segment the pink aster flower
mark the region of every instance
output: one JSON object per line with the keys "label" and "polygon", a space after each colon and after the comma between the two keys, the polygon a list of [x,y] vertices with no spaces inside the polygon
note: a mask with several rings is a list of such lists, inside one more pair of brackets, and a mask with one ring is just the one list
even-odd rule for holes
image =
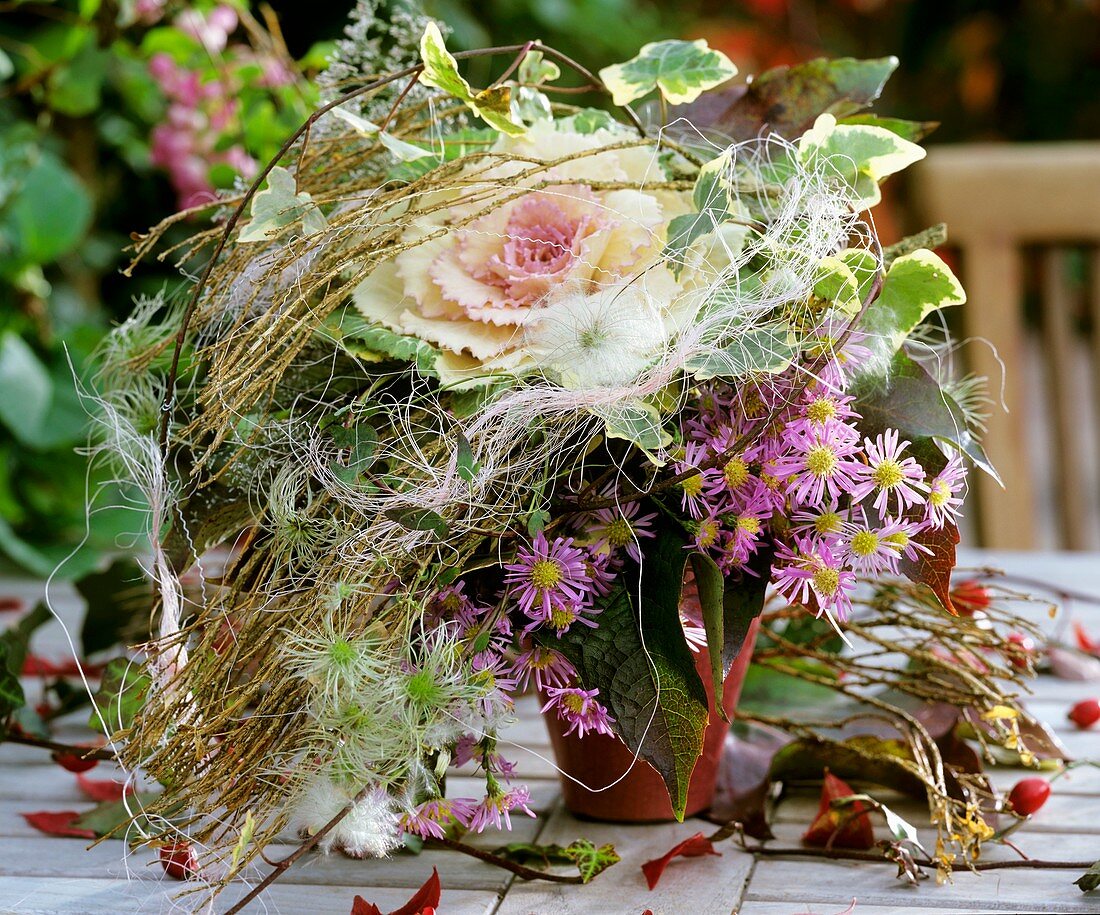
{"label": "pink aster flower", "polygon": [[919,554],[933,555],[933,551],[929,548],[915,539],[918,534],[927,527],[927,523],[908,520],[896,520],[886,519],[893,525],[892,532],[886,535],[886,539],[895,547],[904,558],[915,562],[920,558]]}
{"label": "pink aster flower", "polygon": [[841,394],[830,388],[814,385],[805,391],[799,409],[799,414],[809,423],[820,426],[833,421],[847,422],[861,417],[851,407],[854,397]]}
{"label": "pink aster flower", "polygon": [[598,623],[590,617],[601,613],[602,609],[590,603],[571,602],[554,606],[549,615],[545,618],[532,620],[522,631],[523,635],[528,635],[535,630],[545,626],[554,630],[558,638],[567,632],[575,623],[579,623],[590,628],[598,628]]}
{"label": "pink aster flower", "polygon": [[814,543],[823,538],[835,538],[840,534],[843,525],[848,519],[848,512],[840,510],[836,502],[832,502],[815,509],[802,509],[793,513],[790,519],[792,532]]}
{"label": "pink aster flower", "polygon": [[873,357],[873,351],[862,343],[866,335],[856,332],[849,334],[843,346],[837,349],[836,345],[845,331],[846,321],[831,321],[818,331],[820,352],[829,354],[829,359],[820,370],[817,377],[821,384],[827,388],[837,391],[843,391],[848,387],[855,370],[867,364]]}
{"label": "pink aster flower", "polygon": [[589,731],[613,735],[610,725],[615,722],[606,709],[594,698],[600,693],[598,689],[587,690],[568,687],[563,688],[551,687],[545,690],[549,699],[541,710],[545,712],[553,708],[561,719],[569,724],[566,734],[576,733],[578,737],[582,737]]}
{"label": "pink aster flower", "polygon": [[521,611],[535,619],[548,619],[555,608],[584,603],[588,598],[591,588],[584,552],[573,545],[573,538],[555,538],[552,544],[548,542],[543,532],[539,531],[530,545],[518,549],[515,562],[506,565],[505,583],[517,598]]}
{"label": "pink aster flower", "polygon": [[[715,468],[708,468],[684,479],[679,485],[682,494],[681,507],[691,518],[698,520],[710,512],[713,506],[709,504],[705,493],[720,485],[721,471]],[[678,476],[690,470],[695,470],[708,459],[709,451],[702,442],[692,441],[685,446],[684,459],[673,467]]]}
{"label": "pink aster flower", "polygon": [[782,543],[777,550],[773,578],[776,590],[791,602],[808,606],[816,603],[819,613],[834,610],[841,621],[846,619],[851,609],[851,593],[856,587],[856,575],[844,566],[828,540],[822,539],[816,545],[804,540],[796,540],[796,551]]}
{"label": "pink aster flower", "polygon": [[767,521],[771,519],[773,511],[767,488],[763,483],[758,482],[756,487],[742,501],[742,505],[732,513],[732,518],[725,520],[731,533],[726,548],[735,564],[742,564],[757,550],[760,537]]}
{"label": "pink aster flower", "polygon": [[842,492],[851,490],[864,466],[851,458],[858,452],[855,429],[843,423],[834,422],[814,427],[804,421],[798,421],[787,427],[782,435],[791,452],[774,460],[775,475],[786,481],[788,493],[796,503],[818,507],[826,501],[837,502]]}
{"label": "pink aster flower", "polygon": [[425,802],[401,817],[399,824],[401,832],[416,835],[422,838],[443,838],[448,827],[454,822],[466,825],[477,809],[477,802],[468,798],[439,798]]}
{"label": "pink aster flower", "polygon": [[926,519],[933,528],[940,529],[947,523],[957,519],[963,500],[960,494],[964,487],[967,474],[960,455],[952,456],[945,467],[929,482],[929,492],[927,500]]}
{"label": "pink aster flower", "polygon": [[586,552],[585,561],[592,595],[605,596],[609,594],[617,578],[617,572],[621,565],[620,559],[608,552],[595,552],[590,549]]}
{"label": "pink aster flower", "polygon": [[559,652],[540,646],[533,646],[517,657],[513,663],[512,676],[516,679],[520,689],[527,690],[532,679],[538,689],[544,690],[552,686],[564,687],[576,677],[576,671],[572,664]]}
{"label": "pink aster flower", "polygon": [[508,664],[501,656],[486,652],[481,652],[470,661],[474,679],[478,683],[486,687],[486,691],[478,701],[482,714],[490,718],[502,712],[510,711],[515,704],[508,694],[516,691],[518,684]]}
{"label": "pink aster flower", "polygon": [[899,442],[900,434],[897,430],[890,429],[876,437],[875,442],[865,438],[864,446],[869,464],[860,468],[860,481],[850,490],[853,501],[860,501],[873,492],[877,493],[873,504],[882,515],[888,511],[891,495],[896,496],[896,507],[899,514],[903,513],[908,506],[925,503],[929,488],[925,482],[925,471],[913,456],[902,456],[909,444],[908,440]]}
{"label": "pink aster flower", "polygon": [[475,809],[471,816],[467,825],[471,831],[481,833],[487,827],[491,825],[498,829],[505,828],[511,830],[510,812],[517,810],[532,817],[536,816],[529,808],[530,797],[529,790],[523,786],[518,786],[506,792],[487,795]]}
{"label": "pink aster flower", "polygon": [[592,515],[590,533],[596,540],[596,551],[604,550],[613,554],[623,549],[635,562],[641,562],[640,539],[656,537],[651,527],[653,521],[657,516],[656,512],[639,516],[640,508],[637,500],[620,505],[595,511]]}
{"label": "pink aster flower", "polygon": [[715,515],[709,515],[700,521],[693,541],[695,548],[702,551],[708,551],[719,547],[721,543],[721,536],[723,530],[721,521]]}
{"label": "pink aster flower", "polygon": [[887,518],[882,524],[877,526],[869,523],[864,512],[861,522],[849,522],[843,526],[841,552],[847,562],[857,572],[869,575],[878,575],[884,573],[897,574],[899,558],[902,554],[902,547],[899,541],[899,535],[908,535],[908,523]]}

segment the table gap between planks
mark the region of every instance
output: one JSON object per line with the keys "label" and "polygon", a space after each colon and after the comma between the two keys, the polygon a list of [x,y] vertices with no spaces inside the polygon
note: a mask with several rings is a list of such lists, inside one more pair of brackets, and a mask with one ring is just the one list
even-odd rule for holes
{"label": "table gap between planks", "polygon": [[[416,857],[403,853],[383,861],[350,861],[338,855],[311,854],[282,877],[248,910],[259,913],[349,913],[356,893],[387,910],[400,906],[436,867],[444,888],[439,915],[641,915],[647,908],[657,915],[834,915],[857,901],[852,915],[943,915],[948,912],[1100,912],[1100,893],[1085,896],[1072,883],[1077,873],[1059,870],[958,871],[951,885],[936,886],[931,879],[915,889],[901,884],[890,866],[812,859],[757,859],[724,843],[722,856],[673,861],[655,892],[647,890],[639,866],[695,832],[714,828],[705,822],[633,826],[579,822],[562,809],[548,741],[533,696],[520,701],[519,720],[501,739],[516,764],[520,779],[530,785],[536,818],[516,817],[512,834],[489,832],[470,840],[489,850],[509,841],[569,842],[578,837],[615,844],[623,860],[587,887],[518,881],[508,873],[452,851],[427,851]],[[44,836],[28,826],[19,814],[26,811],[80,809],[90,806],[71,774],[52,764],[43,751],[11,744],[0,745],[0,913],[158,913],[190,911],[199,897],[176,899],[184,885],[167,879],[151,852],[126,853],[122,842],[108,841],[87,850],[82,840]],[[1085,768],[1059,780],[1052,799],[1013,841],[1032,858],[1100,859],[1100,769]],[[967,551],[959,564],[990,566],[1100,596],[1100,561],[1094,553],[998,553]],[[1033,709],[1053,724],[1076,757],[1100,758],[1100,734],[1068,728],[1064,715],[1069,703],[1100,691],[1100,685],[1043,678],[1034,683]],[[816,808],[816,794],[794,792],[777,807],[774,830],[781,845],[795,845]],[[61,625],[53,621],[36,636],[34,652],[53,659],[67,658],[70,649]],[[58,586],[50,590],[54,608],[75,633],[83,609],[70,587]],[[912,801],[875,790],[875,794],[916,825],[927,822],[926,813]],[[0,594],[17,594],[32,603],[42,595],[39,581],[0,580]],[[448,781],[452,792],[473,793],[477,787],[469,772],[456,771]],[[71,742],[89,737],[77,719],[60,727],[58,739]],[[994,784],[1005,789],[1025,774],[1022,770],[992,769]],[[1071,611],[1079,618],[1100,630],[1100,608],[1077,605]],[[221,895],[212,911],[222,911],[250,888],[243,884]],[[988,859],[1015,856],[1008,848],[989,846]],[[1033,618],[1047,626],[1058,626],[1036,605]],[[34,702],[42,683],[27,680],[28,697]],[[91,774],[108,777],[107,763]],[[934,839],[931,829],[922,830],[922,841]],[[292,846],[269,851],[275,857]]]}

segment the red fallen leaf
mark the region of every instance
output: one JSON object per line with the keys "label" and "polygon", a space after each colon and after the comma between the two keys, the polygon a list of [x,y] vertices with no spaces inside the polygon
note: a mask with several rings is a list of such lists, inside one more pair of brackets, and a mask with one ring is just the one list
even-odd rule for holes
{"label": "red fallen leaf", "polygon": [[92,779],[78,772],[76,778],[79,787],[89,798],[98,802],[110,802],[122,800],[128,794],[133,793],[133,786],[117,782],[111,779]]}
{"label": "red fallen leaf", "polygon": [[0,596],[0,612],[13,612],[22,610],[26,606],[25,601],[18,597],[9,595]]}
{"label": "red fallen leaf", "polygon": [[1098,642],[1091,637],[1080,622],[1075,620],[1072,624],[1075,638],[1078,648],[1087,653],[1094,655],[1100,655],[1100,642]]}
{"label": "red fallen leaf", "polygon": [[68,771],[75,773],[80,773],[88,771],[97,765],[99,760],[92,758],[85,758],[76,753],[65,753],[53,752],[50,757],[59,765]]}
{"label": "red fallen leaf", "polygon": [[953,615],[958,615],[952,600],[951,573],[956,564],[956,546],[960,540],[958,527],[951,523],[946,523],[942,528],[925,530],[915,536],[912,541],[929,549],[931,553],[918,552],[916,560],[904,558],[898,563],[901,573],[915,583],[927,585],[945,609]]}
{"label": "red fallen leaf", "polygon": [[90,839],[97,838],[94,830],[77,828],[71,824],[82,814],[74,811],[39,811],[20,813],[23,817],[33,828],[50,835],[76,837]]}
{"label": "red fallen leaf", "polygon": [[29,654],[25,657],[22,672],[22,676],[59,677],[76,677],[81,675],[82,670],[84,675],[92,677],[97,676],[102,672],[103,665],[96,665],[78,661],[71,658],[58,663],[34,654]]}
{"label": "red fallen leaf", "polygon": [[801,839],[805,844],[822,847],[830,844],[834,846],[853,849],[870,849],[875,843],[872,824],[863,804],[858,801],[844,807],[832,808],[832,802],[856,794],[849,785],[826,770],[818,812],[816,818]]}
{"label": "red fallen leaf", "polygon": [[[442,890],[437,870],[433,867],[432,875],[428,878],[422,886],[404,905],[388,914],[390,915],[434,915],[439,904]],[[353,901],[351,915],[384,915],[375,904],[368,902],[361,896],[356,895]]]}
{"label": "red fallen leaf", "polygon": [[641,866],[650,891],[656,887],[667,866],[674,857],[696,857],[709,855],[720,856],[720,852],[715,851],[712,842],[701,831],[676,845],[660,858],[645,862]]}

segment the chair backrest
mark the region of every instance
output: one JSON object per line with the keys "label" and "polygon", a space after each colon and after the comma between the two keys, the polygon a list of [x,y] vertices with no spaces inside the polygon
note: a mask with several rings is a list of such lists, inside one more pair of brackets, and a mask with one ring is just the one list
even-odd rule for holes
{"label": "chair backrest", "polygon": [[[987,449],[1007,485],[1003,491],[988,479],[977,480],[978,533],[982,546],[1025,549],[1038,547],[1035,521],[1052,500],[1057,547],[1082,550],[1094,544],[1100,507],[1098,462],[1085,457],[1098,445],[1088,435],[1082,412],[1100,406],[1100,158],[1100,143],[1060,144],[974,144],[933,147],[913,172],[916,202],[926,223],[947,222],[950,244],[962,251],[962,278],[969,297],[963,317],[965,335],[987,339],[991,347],[977,343],[966,348],[970,370],[989,377],[995,397],[1003,374],[1003,398],[1009,412],[995,408],[988,427]],[[1024,313],[1025,268],[1038,264],[1040,298],[1037,347],[1033,344]],[[1082,299],[1067,269],[1070,250],[1087,250],[1091,320],[1082,320]],[[1088,323],[1093,329],[1090,355],[1091,383],[1082,385],[1080,369],[1081,330]],[[1035,439],[1049,443],[1050,463],[1036,459]],[[1042,379],[1038,398],[1027,379]],[[1024,248],[1039,254],[1024,259]]]}

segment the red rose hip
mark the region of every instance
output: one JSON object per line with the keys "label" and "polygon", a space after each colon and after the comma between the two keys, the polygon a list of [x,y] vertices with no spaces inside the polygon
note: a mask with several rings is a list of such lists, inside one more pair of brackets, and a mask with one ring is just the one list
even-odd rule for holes
{"label": "red rose hip", "polygon": [[952,604],[961,616],[970,617],[981,611],[985,610],[990,606],[991,600],[989,590],[976,579],[967,579],[958,583],[950,592]]}
{"label": "red rose hip", "polygon": [[1100,700],[1093,698],[1089,698],[1076,703],[1070,710],[1067,717],[1078,727],[1083,729],[1088,728],[1100,720]]}
{"label": "red rose hip", "polygon": [[1050,784],[1044,779],[1036,777],[1022,779],[1014,786],[1008,796],[1008,803],[1012,810],[1019,816],[1029,816],[1035,813],[1045,804],[1051,793]]}
{"label": "red rose hip", "polygon": [[170,877],[177,880],[186,880],[195,875],[198,870],[197,858],[190,842],[179,842],[162,846],[159,850],[159,858],[166,874]]}

